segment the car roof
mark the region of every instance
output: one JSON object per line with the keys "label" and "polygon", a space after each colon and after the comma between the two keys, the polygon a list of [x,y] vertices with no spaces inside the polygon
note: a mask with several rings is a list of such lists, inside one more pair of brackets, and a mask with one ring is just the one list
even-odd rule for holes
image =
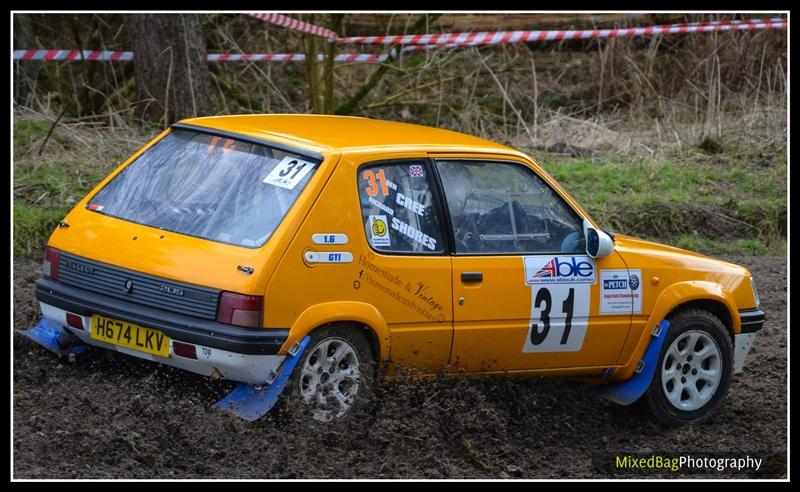
{"label": "car roof", "polygon": [[183,120],[179,123],[201,126],[265,140],[274,140],[316,151],[361,151],[378,147],[409,150],[416,149],[451,151],[501,151],[505,153],[521,154],[514,149],[488,140],[458,132],[419,125],[360,117],[304,114],[254,114],[250,115],[233,115],[193,118]]}

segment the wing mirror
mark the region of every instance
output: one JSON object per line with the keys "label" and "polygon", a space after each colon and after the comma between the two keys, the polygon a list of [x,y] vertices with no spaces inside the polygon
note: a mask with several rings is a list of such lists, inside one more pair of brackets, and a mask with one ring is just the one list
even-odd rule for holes
{"label": "wing mirror", "polygon": [[600,258],[608,256],[611,252],[614,244],[612,238],[606,233],[604,231],[593,228],[587,220],[584,220],[583,225],[584,235],[586,242],[586,253],[593,258]]}

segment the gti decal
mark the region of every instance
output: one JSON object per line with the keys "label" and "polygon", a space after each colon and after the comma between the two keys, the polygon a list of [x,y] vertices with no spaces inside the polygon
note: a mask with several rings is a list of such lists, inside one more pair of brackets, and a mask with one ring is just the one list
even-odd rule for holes
{"label": "gti decal", "polygon": [[632,270],[620,269],[618,270],[601,270],[600,275],[601,279],[600,292],[600,314],[621,314],[640,313],[642,301],[641,270]]}
{"label": "gti decal", "polygon": [[588,256],[554,256],[545,255],[541,256],[531,256],[523,257],[525,274],[525,281],[527,285],[546,284],[592,284],[596,281],[594,260]]}
{"label": "gti decal", "polygon": [[304,254],[305,262],[312,263],[352,263],[353,259],[352,253],[348,252],[319,252],[309,251]]}

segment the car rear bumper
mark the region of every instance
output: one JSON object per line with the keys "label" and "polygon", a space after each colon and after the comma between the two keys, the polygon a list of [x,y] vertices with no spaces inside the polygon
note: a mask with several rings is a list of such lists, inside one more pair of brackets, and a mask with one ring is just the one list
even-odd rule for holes
{"label": "car rear bumper", "polygon": [[42,302],[40,304],[44,318],[68,330],[79,338],[85,344],[112,350],[139,358],[175,367],[206,376],[217,377],[258,385],[268,383],[277,371],[286,356],[242,354],[196,344],[195,343],[197,359],[183,357],[175,353],[172,342],[182,340],[174,339],[170,342],[169,357],[163,357],[97,340],[91,337],[92,325],[92,316],[79,315],[85,329],[81,330],[68,326],[66,320],[67,311]]}
{"label": "car rear bumper", "polygon": [[759,309],[752,309],[740,311],[741,329],[740,333],[734,336],[734,362],[733,373],[736,374],[743,372],[744,363],[754,341],[757,332],[763,328],[765,320],[765,313]]}
{"label": "car rear bumper", "polygon": [[170,312],[144,305],[117,299],[74,287],[46,278],[42,278],[36,281],[36,296],[39,301],[82,316],[90,316],[95,313],[157,329],[174,339],[237,353],[259,355],[276,355],[288,337],[288,329],[256,329],[239,327]]}
{"label": "car rear bumper", "polygon": [[[288,336],[288,330],[249,329],[196,319],[106,297],[44,278],[36,281],[36,292],[44,317],[74,334],[85,344],[113,350],[140,358],[176,367],[206,376],[219,377],[251,384],[263,384],[269,382],[285,358],[277,353]],[[98,314],[160,330],[171,339],[168,358],[112,344],[92,338],[92,314]],[[188,358],[175,354],[173,347],[173,341],[195,344],[197,359]],[[67,312],[78,315],[81,319],[84,330],[76,329],[69,326],[66,319]]]}

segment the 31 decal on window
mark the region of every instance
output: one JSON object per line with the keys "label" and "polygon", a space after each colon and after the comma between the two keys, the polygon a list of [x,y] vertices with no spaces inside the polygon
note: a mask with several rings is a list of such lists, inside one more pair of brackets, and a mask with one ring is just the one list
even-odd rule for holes
{"label": "31 decal on window", "polygon": [[315,167],[314,163],[287,156],[280,161],[264,179],[262,182],[288,189],[294,189],[301,180]]}
{"label": "31 decal on window", "polygon": [[379,190],[377,182],[380,182],[380,191],[383,196],[387,196],[389,194],[387,182],[384,170],[382,169],[376,172],[372,170],[365,170],[362,176],[367,182],[366,194],[370,197],[375,197],[378,193]]}

